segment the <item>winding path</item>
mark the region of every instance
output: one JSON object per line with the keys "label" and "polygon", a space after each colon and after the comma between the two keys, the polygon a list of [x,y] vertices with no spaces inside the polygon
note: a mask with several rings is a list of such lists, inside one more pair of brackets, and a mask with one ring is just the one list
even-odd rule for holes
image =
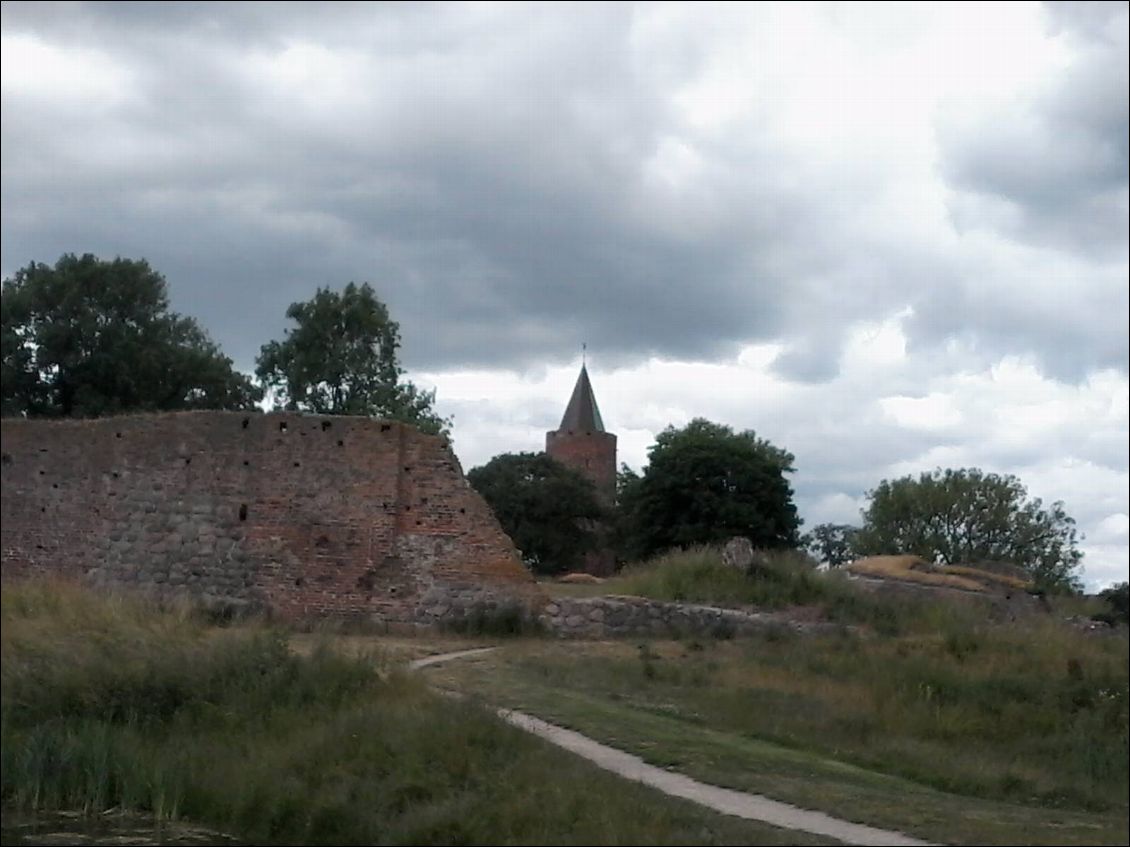
{"label": "winding path", "polygon": [[[875,828],[835,818],[820,812],[810,811],[762,796],[711,785],[651,765],[636,756],[600,743],[578,733],[513,710],[500,709],[496,712],[505,721],[585,758],[604,769],[655,788],[669,795],[686,799],[725,814],[767,823],[783,828],[803,831],[833,838],[852,845],[927,845],[931,844],[893,831]],[[409,668],[414,670],[449,661],[489,652],[497,648],[486,647],[435,655],[409,662]]]}

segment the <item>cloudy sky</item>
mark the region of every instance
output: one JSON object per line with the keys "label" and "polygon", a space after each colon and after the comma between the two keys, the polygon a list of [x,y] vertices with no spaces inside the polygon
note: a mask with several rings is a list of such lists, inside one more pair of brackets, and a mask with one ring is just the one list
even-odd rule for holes
{"label": "cloudy sky", "polygon": [[806,523],[856,522],[867,491],[883,479],[944,467],[971,467],[1017,475],[1043,501],[1063,500],[1085,535],[1085,580],[1092,589],[1128,577],[1128,3],[631,5],[625,4],[2,3],[2,272],[71,252],[146,259],[168,279],[175,309],[196,317],[243,370],[251,370],[260,345],[283,334],[285,307],[322,287],[369,280],[400,322],[410,377],[437,390],[439,411],[454,416],[455,449],[467,469],[501,452],[539,449],[562,415],[584,344],[605,423],[620,436],[620,459],[639,469],[656,432],[698,416],[753,430],[795,454],[797,502]]}

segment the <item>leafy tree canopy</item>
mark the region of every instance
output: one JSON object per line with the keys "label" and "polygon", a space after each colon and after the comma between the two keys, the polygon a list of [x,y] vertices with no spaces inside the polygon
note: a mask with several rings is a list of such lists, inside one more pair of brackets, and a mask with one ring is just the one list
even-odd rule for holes
{"label": "leafy tree canopy", "polygon": [[544,454],[521,453],[498,455],[485,465],[471,470],[466,478],[491,507],[503,528],[522,552],[523,558],[535,573],[548,575],[576,569],[581,565],[585,553],[597,546],[592,524],[605,517],[592,482],[579,473]]}
{"label": "leafy tree canopy", "polygon": [[816,526],[801,538],[801,544],[821,562],[825,562],[831,567],[839,567],[852,561],[854,557],[854,544],[858,528],[850,525],[829,523],[824,523]]}
{"label": "leafy tree canopy", "polygon": [[108,262],[91,255],[64,254],[53,267],[34,262],[3,281],[0,315],[0,340],[3,413],[7,415],[90,417],[124,412],[193,409],[250,409],[263,393],[226,358],[193,319],[170,312],[166,281],[144,261],[118,258]]}
{"label": "leafy tree canopy", "polygon": [[435,395],[401,379],[403,372],[396,359],[400,343],[399,326],[368,283],[358,286],[350,282],[341,293],[320,288],[310,301],[292,303],[285,314],[297,324],[286,331],[285,341],[271,341],[260,349],[256,373],[266,386],[272,388],[282,408],[326,414],[371,416],[407,422],[426,432],[446,434],[450,422],[436,414],[433,407]]}
{"label": "leafy tree canopy", "polygon": [[625,554],[640,559],[671,548],[720,542],[736,535],[748,537],[755,547],[772,548],[795,547],[798,543],[799,520],[787,474],[793,471],[793,455],[748,431],[735,433],[730,427],[697,418],[681,429],[669,427],[660,434],[649,451],[649,464],[640,478],[621,472],[619,483],[620,506],[623,512]]}
{"label": "leafy tree canopy", "polygon": [[1098,596],[1107,602],[1108,610],[1099,617],[1115,624],[1120,623],[1125,624],[1130,623],[1130,583],[1124,581],[1113,585],[1100,592]]}
{"label": "leafy tree canopy", "polygon": [[940,563],[973,565],[992,562],[1007,562],[1024,568],[1040,589],[1077,591],[1080,587],[1079,572],[1083,553],[1078,550],[1075,521],[1066,514],[1062,501],[1045,508],[1039,498],[1028,499],[1026,489],[1015,476],[986,473],[974,468],[941,470],[884,482],[868,494],[869,504],[863,513],[864,524],[856,538],[856,550],[863,555],[907,553]]}

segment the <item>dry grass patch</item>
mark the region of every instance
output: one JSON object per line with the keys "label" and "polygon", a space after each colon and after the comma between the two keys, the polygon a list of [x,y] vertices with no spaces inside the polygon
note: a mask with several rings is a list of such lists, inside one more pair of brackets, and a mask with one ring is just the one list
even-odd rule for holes
{"label": "dry grass patch", "polygon": [[989,590],[999,589],[1026,590],[1031,583],[1011,575],[965,566],[939,566],[914,555],[888,555],[861,558],[846,566],[847,571],[855,575],[895,580],[983,593]]}

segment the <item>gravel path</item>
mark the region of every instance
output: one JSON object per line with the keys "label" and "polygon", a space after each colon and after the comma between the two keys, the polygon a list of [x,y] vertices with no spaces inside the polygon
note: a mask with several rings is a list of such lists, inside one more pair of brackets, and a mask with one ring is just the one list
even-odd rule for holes
{"label": "gravel path", "polygon": [[[669,795],[686,799],[722,813],[767,823],[780,827],[831,837],[848,844],[859,845],[926,845],[931,844],[893,831],[884,830],[850,822],[757,795],[714,786],[648,764],[636,756],[602,744],[580,734],[517,711],[500,709],[498,715],[511,724],[541,737],[592,762],[600,767],[626,778],[647,784]],[[435,655],[411,662],[408,667],[415,669],[488,652],[496,648],[487,647]]]}

